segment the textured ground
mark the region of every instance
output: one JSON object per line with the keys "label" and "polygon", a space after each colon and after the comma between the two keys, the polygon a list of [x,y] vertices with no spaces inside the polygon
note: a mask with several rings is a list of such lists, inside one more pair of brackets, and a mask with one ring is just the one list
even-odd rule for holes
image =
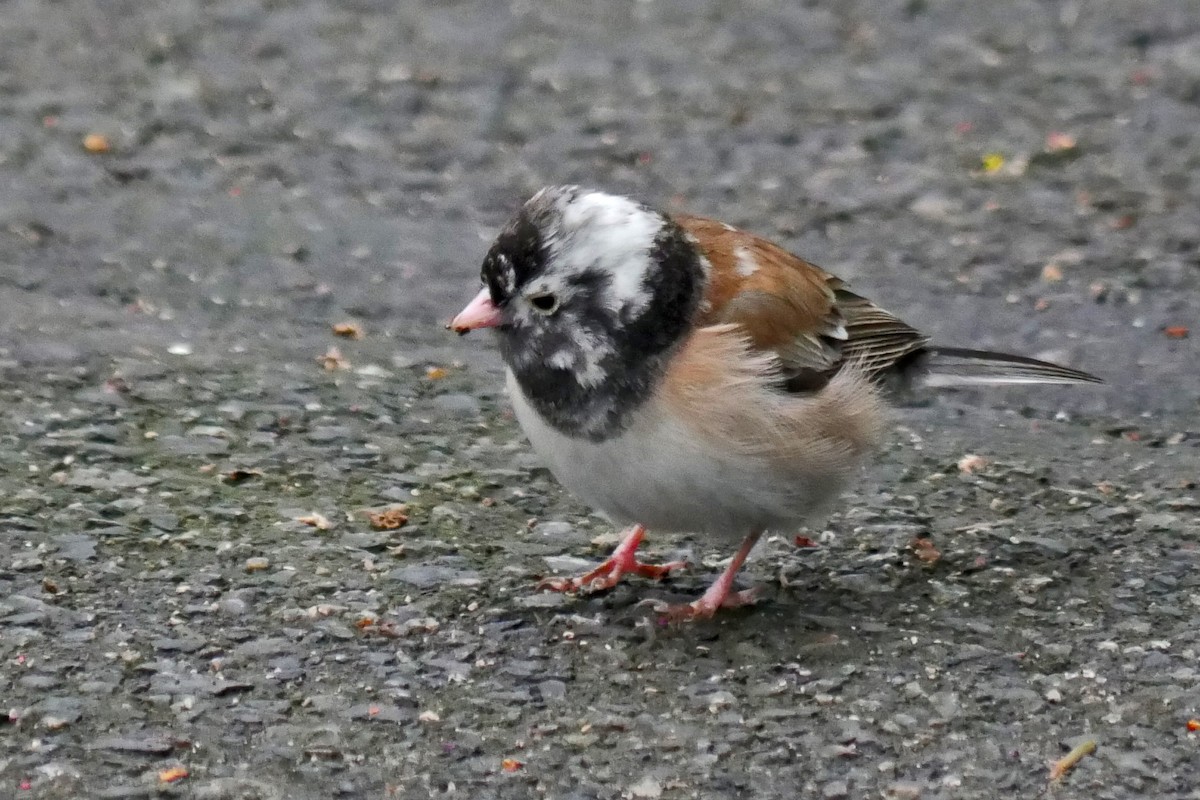
{"label": "textured ground", "polygon": [[[0,797],[387,798],[1200,798],[1200,649],[1200,318],[1200,11],[1193,2],[628,2],[176,2],[3,0],[0,9],[0,652]],[[513,427],[487,336],[452,340],[438,326],[471,295],[485,244],[523,196],[544,183],[579,181],[720,217],[777,238],[946,341],[1051,356],[1106,376],[1101,391],[1012,391],[927,398],[897,414],[896,435],[836,516],[806,533],[818,547],[797,548],[790,530],[759,547],[743,578],[765,588],[762,605],[682,628],[659,627],[638,601],[698,593],[727,555],[688,538],[650,537],[653,555],[689,554],[696,566],[664,586],[633,581],[600,598],[537,594],[534,580],[602,557],[609,529],[560,492]],[[1099,748],[1051,787],[1048,763],[1090,738]],[[374,531],[365,511],[407,503],[405,527]],[[315,358],[336,344],[349,368],[325,371]],[[331,323],[359,322],[364,339],[334,339]],[[109,152],[86,152],[86,135],[106,135]],[[987,461],[971,474],[956,466],[970,452]]]}

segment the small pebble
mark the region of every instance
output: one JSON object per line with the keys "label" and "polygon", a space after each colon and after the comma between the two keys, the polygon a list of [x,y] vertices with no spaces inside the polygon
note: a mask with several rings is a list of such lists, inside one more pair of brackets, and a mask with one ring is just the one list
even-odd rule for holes
{"label": "small pebble", "polygon": [[629,792],[632,797],[641,800],[653,800],[662,796],[663,792],[662,784],[651,776],[645,776],[640,780],[629,788]]}

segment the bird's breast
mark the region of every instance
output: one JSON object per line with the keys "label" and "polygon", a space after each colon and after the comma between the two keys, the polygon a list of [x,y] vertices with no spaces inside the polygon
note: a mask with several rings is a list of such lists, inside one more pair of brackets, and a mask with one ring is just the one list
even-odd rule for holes
{"label": "bird's breast", "polygon": [[507,384],[518,420],[534,448],[564,487],[618,524],[640,523],[653,530],[700,533],[736,541],[753,528],[793,528],[827,504],[843,487],[844,481],[798,481],[795,471],[770,460],[723,452],[651,401],[639,410],[633,422],[619,433],[599,441],[565,435],[538,413],[510,372]]}

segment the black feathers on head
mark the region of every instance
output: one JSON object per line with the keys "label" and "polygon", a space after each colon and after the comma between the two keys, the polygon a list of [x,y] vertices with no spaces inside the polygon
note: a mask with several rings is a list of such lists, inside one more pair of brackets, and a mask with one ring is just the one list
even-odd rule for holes
{"label": "black feathers on head", "polygon": [[[569,435],[601,440],[626,427],[632,412],[649,399],[665,372],[667,358],[686,337],[704,294],[706,274],[700,253],[677,224],[657,212],[626,199],[588,193],[572,186],[540,192],[500,234],[483,261],[482,276],[493,302],[505,312],[505,323],[499,329],[501,354],[530,403],[552,426]],[[540,316],[522,297],[524,291],[539,291],[542,285],[552,285],[562,303],[554,314]],[[607,210],[616,205],[622,213],[615,224],[585,213],[599,206]],[[630,269],[641,277],[630,290]],[[627,236],[621,236],[624,224],[630,225]]]}
{"label": "black feathers on head", "polygon": [[481,271],[481,280],[488,288],[493,303],[501,307],[511,300],[514,294],[535,274],[545,268],[545,256],[539,229],[528,217],[523,210],[501,233],[493,244],[484,260]]}

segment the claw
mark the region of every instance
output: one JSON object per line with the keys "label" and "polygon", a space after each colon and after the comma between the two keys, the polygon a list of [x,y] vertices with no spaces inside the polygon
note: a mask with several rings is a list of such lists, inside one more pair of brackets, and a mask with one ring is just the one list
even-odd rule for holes
{"label": "claw", "polygon": [[760,530],[747,536],[726,568],[700,598],[688,604],[669,604],[653,600],[643,601],[642,605],[651,605],[660,616],[660,622],[664,624],[694,620],[711,618],[719,608],[731,608],[754,604],[757,599],[757,589],[753,588],[739,591],[732,591],[734,578],[761,534]]}
{"label": "claw", "polygon": [[545,578],[536,585],[539,589],[562,592],[599,591],[611,588],[616,585],[624,574],[633,574],[658,580],[666,576],[673,570],[687,566],[686,561],[675,561],[662,564],[649,564],[637,560],[636,551],[645,535],[645,527],[638,525],[631,529],[610,557],[594,569],[581,576],[570,578],[559,577]]}
{"label": "claw", "polygon": [[719,608],[735,608],[755,604],[759,600],[757,587],[729,593],[719,600],[709,599],[708,593],[692,603],[670,604],[657,600],[648,600],[638,604],[651,606],[659,617],[660,624],[667,624],[712,618]]}

